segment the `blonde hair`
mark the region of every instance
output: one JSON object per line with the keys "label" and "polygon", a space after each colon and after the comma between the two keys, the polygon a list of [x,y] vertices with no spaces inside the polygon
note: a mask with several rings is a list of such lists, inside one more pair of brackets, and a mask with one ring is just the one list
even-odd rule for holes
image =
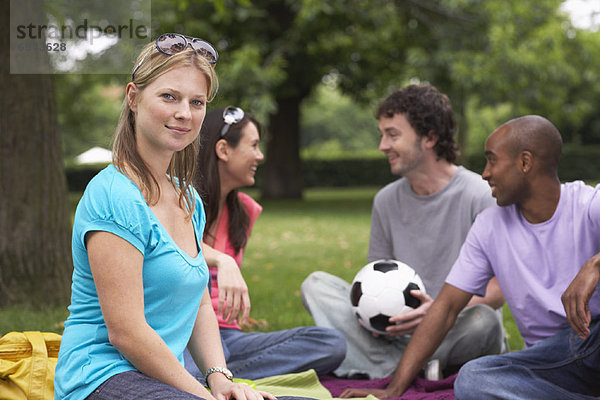
{"label": "blonde hair", "polygon": [[[138,152],[136,144],[135,117],[125,96],[123,103],[120,117],[114,134],[112,150],[113,154],[113,163],[117,169],[131,178],[130,173],[136,177],[142,193],[148,205],[155,205],[160,197],[160,188],[157,180]],[[206,58],[189,47],[185,50],[170,56],[160,53],[153,42],[144,47],[134,65],[138,66],[133,82],[138,90],[137,96],[150,84],[163,74],[176,67],[193,65],[206,77],[208,98],[209,103],[214,97],[218,88],[218,80],[214,69],[209,63]],[[179,203],[182,208],[187,209],[188,219],[192,217],[195,207],[195,198],[191,194],[192,186],[195,173],[199,139],[197,138],[194,142],[174,154],[169,165],[168,174],[173,186],[179,193]]]}

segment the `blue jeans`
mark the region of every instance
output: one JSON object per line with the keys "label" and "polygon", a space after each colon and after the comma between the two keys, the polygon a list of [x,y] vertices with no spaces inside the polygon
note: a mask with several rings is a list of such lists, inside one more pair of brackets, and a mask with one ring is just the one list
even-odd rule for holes
{"label": "blue jeans", "polygon": [[[222,328],[220,330],[227,366],[232,372],[234,377],[248,379],[257,379],[276,375],[301,372],[310,369],[314,369],[318,375],[324,375],[336,369],[344,359],[346,352],[346,343],[343,335],[336,330],[311,326],[273,332],[243,332],[239,330]],[[186,369],[198,379],[203,380],[202,375],[193,361],[187,349],[184,355]]]}
{"label": "blue jeans", "polygon": [[[137,371],[128,371],[116,375],[110,378],[103,383],[86,398],[88,400],[202,400],[202,398],[180,390],[157,380],[149,377]],[[295,400],[308,399],[302,397],[279,396],[277,400]]]}
{"label": "blue jeans", "polygon": [[590,335],[583,341],[571,328],[565,329],[527,349],[502,355],[488,356],[471,361],[462,367],[454,384],[455,397],[459,400],[475,399],[480,400],[488,399],[527,400],[542,399],[546,400],[571,399],[595,399],[600,393],[600,319],[595,319],[590,326]]}
{"label": "blue jeans", "polygon": [[128,371],[113,376],[96,388],[86,399],[89,400],[115,400],[117,399],[130,400],[197,400],[202,398],[183,391],[145,375],[137,371]]}

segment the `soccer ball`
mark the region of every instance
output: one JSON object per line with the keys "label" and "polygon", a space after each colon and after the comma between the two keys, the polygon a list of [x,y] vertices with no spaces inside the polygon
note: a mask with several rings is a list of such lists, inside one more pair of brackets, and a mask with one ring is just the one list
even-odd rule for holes
{"label": "soccer ball", "polygon": [[377,260],[366,265],[356,274],[351,287],[350,298],[353,310],[362,326],[373,332],[385,334],[385,328],[390,325],[389,317],[417,308],[422,302],[410,294],[410,290],[419,290],[425,293],[425,288],[420,277],[411,267],[399,261],[393,260]]}

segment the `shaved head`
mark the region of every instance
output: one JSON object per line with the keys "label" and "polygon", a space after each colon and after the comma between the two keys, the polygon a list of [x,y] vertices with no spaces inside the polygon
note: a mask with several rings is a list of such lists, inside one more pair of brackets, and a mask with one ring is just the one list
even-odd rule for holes
{"label": "shaved head", "polygon": [[535,115],[527,115],[509,121],[500,126],[496,131],[503,131],[509,141],[509,145],[511,150],[515,156],[524,151],[529,151],[534,157],[542,162],[542,164],[549,173],[557,173],[559,160],[562,152],[562,138],[557,128],[547,119],[543,117]]}

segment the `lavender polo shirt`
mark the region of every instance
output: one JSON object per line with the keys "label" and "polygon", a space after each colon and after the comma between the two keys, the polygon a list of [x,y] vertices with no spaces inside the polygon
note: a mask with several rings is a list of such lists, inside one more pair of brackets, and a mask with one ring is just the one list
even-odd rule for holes
{"label": "lavender polo shirt", "polygon": [[[494,205],[478,215],[461,249],[459,256],[446,280],[450,284],[460,289],[474,294],[483,295],[488,281],[492,276],[496,276],[519,330],[525,341],[526,346],[530,346],[569,326],[561,300],[561,296],[584,263],[592,256],[600,251],[600,199],[598,189],[578,181],[562,184],[559,203],[552,217],[543,223],[532,224],[525,220],[516,205],[501,207]],[[600,294],[597,287],[590,301],[592,318],[600,314]]]}

